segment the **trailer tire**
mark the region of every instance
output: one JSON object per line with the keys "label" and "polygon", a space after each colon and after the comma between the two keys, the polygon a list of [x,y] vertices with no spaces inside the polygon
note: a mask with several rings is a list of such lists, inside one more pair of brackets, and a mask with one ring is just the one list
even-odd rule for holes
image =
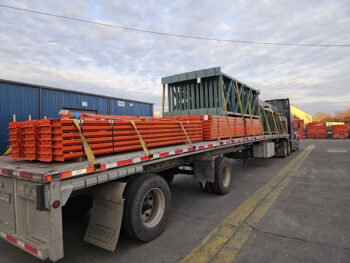
{"label": "trailer tire", "polygon": [[158,175],[152,174],[148,174],[144,175],[141,175],[130,182],[126,187],[124,194],[125,201],[124,205],[123,222],[122,226],[123,228],[123,232],[132,239],[138,241],[147,242],[152,240],[159,236],[164,230],[168,220],[171,204],[171,195],[169,187],[165,179]]}
{"label": "trailer tire", "polygon": [[287,142],[287,155],[289,156],[291,153],[291,144],[289,140]]}
{"label": "trailer tire", "polygon": [[288,145],[286,140],[283,140],[281,144],[282,144],[281,146],[282,156],[284,158],[286,158],[288,154]]}
{"label": "trailer tire", "polygon": [[214,183],[212,183],[212,188],[214,193],[219,194],[225,194],[229,192],[230,190],[232,179],[232,167],[230,162],[228,158],[219,156],[215,160],[215,166]]}

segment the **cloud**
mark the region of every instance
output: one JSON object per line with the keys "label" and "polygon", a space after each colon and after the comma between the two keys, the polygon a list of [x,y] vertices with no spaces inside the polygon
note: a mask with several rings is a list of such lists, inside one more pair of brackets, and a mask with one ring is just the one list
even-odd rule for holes
{"label": "cloud", "polygon": [[[292,103],[307,110],[312,114],[321,111],[341,111],[350,104],[350,63],[349,48],[317,47],[268,46],[256,44],[239,44],[167,37],[71,21],[0,8],[0,78],[90,92],[153,102],[158,106],[161,105],[161,77],[183,72],[221,65],[223,71],[261,91],[261,97],[267,99],[289,97]],[[2,3],[35,10],[111,24],[179,34],[218,38],[277,42],[350,44],[348,30],[350,26],[350,6],[347,0],[327,1],[276,1],[235,1],[205,2],[197,0],[180,0],[175,2],[161,1],[136,1],[132,2],[97,0],[28,1],[19,0],[15,1],[2,1]]]}
{"label": "cloud", "polygon": [[217,27],[218,30],[225,32],[227,32],[231,30],[231,27],[230,26],[226,24],[221,22]]}

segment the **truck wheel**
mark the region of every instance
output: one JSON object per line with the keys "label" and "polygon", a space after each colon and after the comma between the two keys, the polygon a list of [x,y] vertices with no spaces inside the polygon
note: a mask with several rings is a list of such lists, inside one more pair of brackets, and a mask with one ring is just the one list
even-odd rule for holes
{"label": "truck wheel", "polygon": [[152,174],[148,174],[144,175],[140,175],[129,183],[126,187],[124,194],[125,201],[124,205],[123,222],[123,232],[132,239],[138,241],[147,242],[152,240],[159,236],[163,231],[167,222],[171,205],[171,196],[168,184],[161,176]]}
{"label": "truck wheel", "polygon": [[232,167],[230,162],[228,158],[224,157],[219,157],[215,159],[215,166],[214,183],[212,183],[213,192],[219,194],[225,194],[229,192],[230,191],[232,172]]}
{"label": "truck wheel", "polygon": [[286,158],[288,154],[288,150],[287,143],[285,140],[283,141],[281,147],[282,145],[282,149],[280,149],[282,152],[282,157],[285,158]]}
{"label": "truck wheel", "polygon": [[291,153],[291,144],[288,140],[287,145],[287,155],[289,156]]}

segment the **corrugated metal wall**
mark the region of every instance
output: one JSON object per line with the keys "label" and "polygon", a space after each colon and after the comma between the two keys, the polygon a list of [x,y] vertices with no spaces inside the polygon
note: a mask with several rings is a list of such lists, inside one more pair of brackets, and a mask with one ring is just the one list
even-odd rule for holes
{"label": "corrugated metal wall", "polygon": [[[96,95],[73,92],[45,87],[41,87],[33,85],[0,80],[0,155],[4,153],[9,147],[8,136],[8,123],[13,120],[13,114],[16,114],[17,121],[23,121],[28,119],[29,113],[33,119],[39,119],[41,114],[41,118],[59,118],[58,112],[63,108],[96,111],[100,114],[124,115],[137,116],[153,116],[153,104],[126,100]],[[41,91],[41,110],[40,107],[40,89]]]}
{"label": "corrugated metal wall", "polygon": [[87,95],[74,93],[63,91],[52,90],[43,88],[42,91],[42,116],[46,116],[49,118],[59,118],[59,112],[62,108],[73,109],[90,110],[94,110],[98,112],[98,114],[108,114],[109,112],[108,98]]}
{"label": "corrugated metal wall", "polygon": [[38,105],[39,95],[39,91],[37,88],[25,87],[24,86],[5,83],[0,82],[0,155],[4,153],[8,147],[9,143],[8,138],[8,123],[13,120],[13,114],[16,114],[16,121],[22,121],[27,120],[29,115],[34,119],[39,117],[39,109]]}
{"label": "corrugated metal wall", "polygon": [[111,99],[111,114],[114,115],[120,115],[141,116],[152,116],[153,114],[153,109],[152,105],[136,102],[129,101],[118,99]]}

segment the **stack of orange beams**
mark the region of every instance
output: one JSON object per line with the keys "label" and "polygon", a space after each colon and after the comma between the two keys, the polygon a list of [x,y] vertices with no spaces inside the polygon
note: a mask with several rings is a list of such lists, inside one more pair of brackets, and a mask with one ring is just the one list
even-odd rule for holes
{"label": "stack of orange beams", "polygon": [[[228,117],[229,122],[230,126],[230,129],[228,127],[227,121],[225,116],[204,115],[203,120],[204,140],[211,140],[218,139],[218,133],[220,138],[221,139],[225,139],[230,137],[230,131],[231,129],[231,137],[242,137],[246,136],[259,135],[263,134],[261,124],[259,119],[253,119],[254,133],[251,124],[251,120],[246,118],[245,121],[246,126],[244,129],[243,123],[243,119],[239,117]],[[246,128],[246,134],[244,133]]]}
{"label": "stack of orange beams", "polygon": [[23,122],[10,122],[9,125],[9,139],[11,147],[11,155],[13,159],[18,159],[23,157],[23,153],[21,144],[23,136],[22,134],[22,130]]}
{"label": "stack of orange beams", "polygon": [[[248,118],[245,118],[246,128],[246,135],[249,136],[258,135],[262,135],[263,133],[263,131],[261,123],[259,119],[252,119],[252,121]],[[252,129],[252,124],[253,122],[253,125],[254,129]]]}
{"label": "stack of orange beams", "polygon": [[[196,115],[194,116],[168,117],[168,119],[174,119],[183,121],[201,121],[203,126],[203,140],[206,141],[217,140],[218,138],[222,139],[226,139],[230,137],[227,121],[225,116],[207,115]],[[246,134],[244,134],[244,130],[243,121],[241,117],[228,117],[230,125],[231,137],[239,137],[257,135],[262,135],[263,133],[261,123],[259,119],[253,119],[254,134],[252,127],[250,118],[245,118],[246,128]]]}
{"label": "stack of orange beams", "polygon": [[[79,132],[71,119],[51,119],[47,120],[31,121],[32,133],[15,128],[10,130],[11,136],[26,136],[30,133],[32,140],[24,140],[22,139],[11,142],[11,146],[19,145],[26,150],[22,153],[21,148],[18,148],[18,154],[12,155],[13,159],[23,158],[29,160],[54,161],[63,161],[80,157],[86,155]],[[136,131],[129,120],[83,120],[80,125],[83,134],[95,155],[106,154],[116,152],[122,152],[143,149]],[[186,143],[187,139],[185,133],[178,120],[161,119],[143,120],[134,120],[137,129],[148,148]],[[191,142],[202,141],[202,125],[200,121],[194,121],[190,120],[182,123],[185,130],[191,141]],[[20,126],[20,123],[10,123],[10,127]],[[23,147],[30,142],[30,148]]]}

